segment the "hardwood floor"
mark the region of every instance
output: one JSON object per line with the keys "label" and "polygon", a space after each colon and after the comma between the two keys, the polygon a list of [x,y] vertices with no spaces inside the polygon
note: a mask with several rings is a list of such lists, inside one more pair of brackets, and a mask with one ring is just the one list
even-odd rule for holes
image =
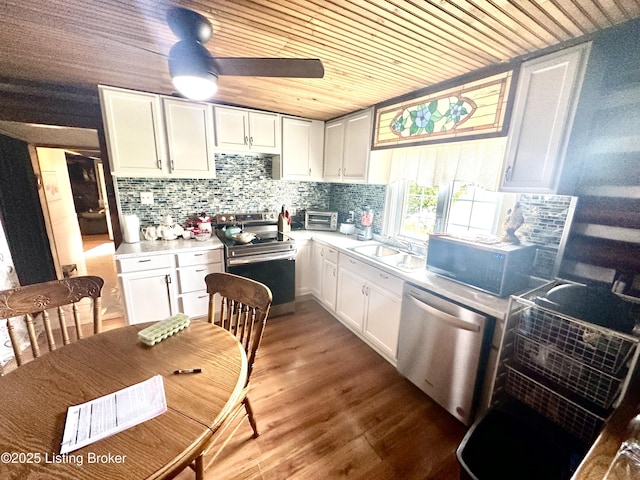
{"label": "hardwood floor", "polygon": [[[454,453],[465,432],[466,428],[404,378],[388,363],[337,321],[313,300],[298,303],[296,313],[269,319],[252,378],[251,398],[261,436],[253,440],[249,423],[245,421],[218,461],[207,470],[207,478],[219,480],[234,479],[262,479],[266,480],[295,479],[419,479],[458,480],[460,470]],[[182,480],[193,478],[193,472],[186,470],[178,478]]]}

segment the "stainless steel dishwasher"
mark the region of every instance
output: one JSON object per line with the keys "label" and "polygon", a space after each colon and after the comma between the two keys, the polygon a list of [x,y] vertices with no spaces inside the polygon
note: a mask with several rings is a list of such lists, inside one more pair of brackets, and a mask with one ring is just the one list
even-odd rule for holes
{"label": "stainless steel dishwasher", "polygon": [[482,355],[487,317],[453,303],[406,282],[404,286],[398,350],[398,371],[467,426],[472,423],[475,394],[480,362]]}

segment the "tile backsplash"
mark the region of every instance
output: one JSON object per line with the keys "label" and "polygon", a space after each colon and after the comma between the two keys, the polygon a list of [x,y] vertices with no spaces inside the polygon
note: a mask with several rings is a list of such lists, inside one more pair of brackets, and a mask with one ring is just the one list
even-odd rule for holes
{"label": "tile backsplash", "polygon": [[[279,211],[283,203],[294,215],[294,220],[302,221],[306,209],[347,211],[360,209],[365,205],[370,205],[374,210],[374,225],[378,231],[381,226],[386,192],[385,186],[272,180],[272,157],[225,154],[216,154],[216,179],[167,179],[119,177],[114,179],[119,199],[121,214],[136,214],[140,219],[141,226],[158,224],[162,215],[171,214],[177,223],[184,224],[198,213],[204,211],[211,215],[226,212],[257,212],[273,210]],[[140,192],[153,192],[154,205],[141,205]]]}

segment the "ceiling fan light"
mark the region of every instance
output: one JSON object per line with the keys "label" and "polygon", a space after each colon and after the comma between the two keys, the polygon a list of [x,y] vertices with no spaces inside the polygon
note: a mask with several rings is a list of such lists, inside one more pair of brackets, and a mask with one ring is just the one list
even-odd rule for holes
{"label": "ceiling fan light", "polygon": [[180,93],[190,100],[205,100],[212,97],[217,90],[217,76],[214,70],[213,64],[213,60],[204,46],[197,42],[190,40],[183,40],[176,43],[171,49],[169,55],[169,68],[173,83]]}
{"label": "ceiling fan light", "polygon": [[182,75],[173,77],[172,81],[178,91],[188,99],[196,101],[202,101],[210,98],[217,92],[217,78],[213,75],[207,78],[198,76]]}

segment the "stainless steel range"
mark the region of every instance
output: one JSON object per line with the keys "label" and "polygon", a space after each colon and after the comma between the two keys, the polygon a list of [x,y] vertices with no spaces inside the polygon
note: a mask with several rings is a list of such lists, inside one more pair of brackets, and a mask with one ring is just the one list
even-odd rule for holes
{"label": "stainless steel range", "polygon": [[[273,298],[270,316],[280,315],[295,312],[295,258],[296,250],[295,241],[287,239],[279,241],[277,224],[278,214],[274,212],[261,212],[259,213],[245,213],[223,214],[216,215],[216,234],[224,245],[225,259],[225,271],[256,280],[268,286],[272,290]],[[255,238],[248,243],[243,244],[230,238],[227,234],[234,227],[239,227],[243,233],[253,234]]]}

